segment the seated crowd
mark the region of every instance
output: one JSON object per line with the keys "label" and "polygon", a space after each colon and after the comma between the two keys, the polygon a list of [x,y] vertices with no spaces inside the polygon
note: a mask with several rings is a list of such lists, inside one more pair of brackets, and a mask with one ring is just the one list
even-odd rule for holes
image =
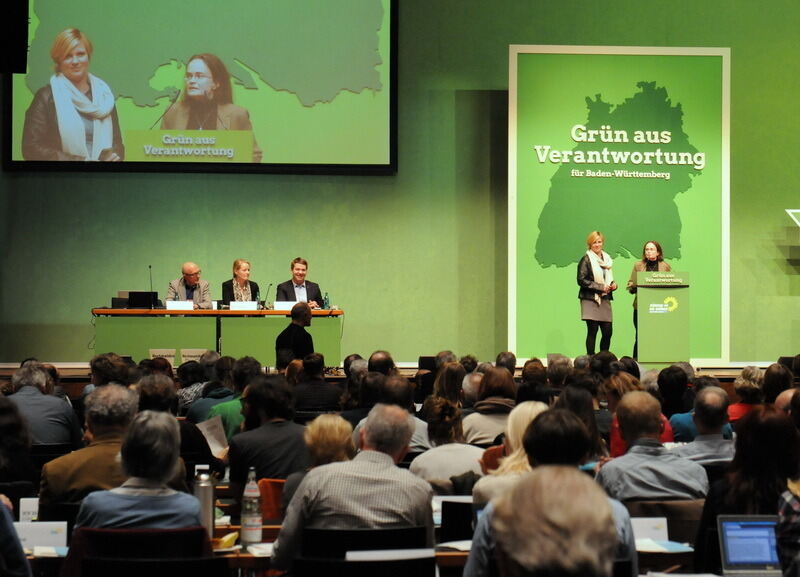
{"label": "seated crowd", "polygon": [[[518,377],[513,353],[501,352],[493,364],[442,350],[429,370],[420,370],[412,380],[402,376],[388,351],[376,351],[367,360],[354,353],[344,360],[345,382],[325,378],[323,355],[314,352],[297,361],[279,353],[277,374],[265,374],[259,361],[249,356],[235,360],[210,351],[174,370],[165,359],[144,360],[137,365],[110,352],[91,359],[91,382],[80,397],[69,399],[57,385],[58,371],[30,359],[11,378],[11,390],[0,396],[0,483],[29,482],[39,500],[41,520],[63,505],[78,507],[75,527],[168,529],[200,525],[200,504],[191,494],[191,466],[202,462],[221,480],[229,470],[231,494],[240,503],[250,468],[258,479],[283,479],[282,525],[273,550],[272,569],[289,570],[301,550],[303,529],[360,529],[423,527],[429,547],[434,543],[432,495],[471,495],[474,509],[481,510],[464,575],[610,575],[614,564],[637,576],[638,564],[628,508],[635,501],[695,501],[703,507],[695,545],[695,570],[720,573],[720,552],[713,535],[717,514],[779,514],[778,550],[786,574],[794,574],[800,561],[800,393],[791,370],[777,363],[765,370],[746,366],[733,384],[734,399],[714,377],[696,375],[688,362],[644,373],[633,359],[605,352],[573,359],[553,354],[546,367],[538,358],[526,361]],[[3,537],[0,574],[31,575],[12,532]],[[227,453],[215,458],[197,425],[218,416],[229,444]],[[64,454],[36,469],[31,458],[32,445],[63,446]],[[565,557],[558,536],[568,534],[577,546]],[[7,524],[10,512],[1,504],[0,523]]]}

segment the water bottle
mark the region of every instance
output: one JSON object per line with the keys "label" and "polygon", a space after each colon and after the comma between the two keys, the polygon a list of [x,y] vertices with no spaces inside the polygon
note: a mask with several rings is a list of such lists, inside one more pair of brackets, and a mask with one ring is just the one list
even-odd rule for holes
{"label": "water bottle", "polygon": [[214,528],[214,504],[215,500],[214,493],[214,486],[211,477],[207,471],[199,471],[196,476],[194,484],[194,496],[199,500],[201,509],[201,523],[208,533],[210,538],[213,538]]}
{"label": "water bottle", "polygon": [[254,467],[250,467],[246,484],[243,495],[241,513],[241,533],[240,538],[242,545],[245,549],[248,545],[262,542],[262,521],[260,495],[260,491],[256,479],[256,475]]}
{"label": "water bottle", "polygon": [[323,300],[323,307],[321,308],[328,310],[330,309],[330,299],[328,293],[329,292],[325,292]]}

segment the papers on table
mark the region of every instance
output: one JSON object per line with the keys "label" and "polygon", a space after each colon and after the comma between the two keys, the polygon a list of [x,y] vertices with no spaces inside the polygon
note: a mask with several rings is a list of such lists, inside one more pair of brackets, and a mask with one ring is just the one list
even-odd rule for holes
{"label": "papers on table", "polygon": [[247,551],[254,556],[259,557],[271,557],[273,547],[273,543],[259,543],[247,546]]}
{"label": "papers on table", "polygon": [[655,540],[648,538],[634,540],[636,544],[636,549],[638,553],[684,553],[693,552],[693,548],[688,545],[666,540]]}

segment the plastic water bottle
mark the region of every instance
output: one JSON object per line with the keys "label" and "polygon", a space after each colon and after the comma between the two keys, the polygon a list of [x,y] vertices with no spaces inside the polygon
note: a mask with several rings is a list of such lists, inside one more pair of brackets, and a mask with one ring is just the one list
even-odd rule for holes
{"label": "plastic water bottle", "polygon": [[321,308],[328,310],[330,309],[330,299],[328,293],[329,292],[325,292],[323,300],[323,307]]}
{"label": "plastic water bottle", "polygon": [[240,540],[245,550],[248,545],[262,542],[262,519],[261,510],[260,493],[256,479],[256,475],[254,467],[250,467],[246,484],[243,495],[241,513],[241,531]]}

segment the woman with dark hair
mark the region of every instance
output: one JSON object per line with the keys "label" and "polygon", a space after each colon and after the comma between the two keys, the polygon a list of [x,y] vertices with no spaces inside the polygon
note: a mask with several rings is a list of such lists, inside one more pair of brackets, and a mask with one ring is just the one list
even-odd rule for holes
{"label": "woman with dark hair", "polygon": [[[654,240],[650,240],[645,243],[643,247],[642,259],[635,263],[626,287],[631,294],[636,294],[637,290],[637,273],[642,272],[667,272],[671,270],[670,265],[663,260],[663,251],[660,243]],[[633,350],[633,358],[638,358],[638,324],[637,297],[635,297],[633,303],[633,322],[635,329],[635,338]]]}
{"label": "woman with dark hair", "polygon": [[591,440],[591,449],[589,455],[589,461],[596,461],[602,457],[607,457],[609,454],[607,446],[605,442],[600,435],[596,422],[592,394],[585,388],[570,385],[564,388],[553,407],[557,409],[566,409],[577,415],[584,424],[589,432]]}
{"label": "woman with dark hair", "polygon": [[762,389],[765,403],[772,404],[780,393],[792,387],[794,379],[794,376],[788,368],[778,363],[773,363],[764,371]]}
{"label": "woman with dark hair", "polygon": [[36,474],[30,459],[30,452],[31,440],[27,424],[21,415],[15,403],[4,396],[0,396],[0,482],[29,481],[34,484],[38,483]]}
{"label": "woman with dark hair", "polygon": [[447,400],[455,406],[461,408],[463,399],[462,386],[466,372],[463,366],[458,362],[447,362],[441,366],[437,373],[433,385],[433,390],[432,395],[428,396],[423,403],[423,406],[417,417],[423,420],[428,420],[427,406],[429,406],[427,400],[434,398],[442,398]]}
{"label": "woman with dark hair", "polygon": [[781,496],[787,489],[787,480],[798,478],[798,464],[800,460],[800,439],[792,421],[786,414],[771,406],[756,407],[740,420],[737,430],[735,455],[725,476],[712,485],[706,498],[695,546],[695,569],[699,572],[711,572],[720,574],[720,555],[718,541],[712,534],[719,514],[777,515]]}
{"label": "woman with dark hair", "polygon": [[468,444],[489,445],[505,430],[508,415],[515,406],[516,386],[510,372],[504,368],[493,368],[487,369],[482,379],[478,394],[478,400],[473,407],[475,412],[467,416],[463,421],[464,435]]}
{"label": "woman with dark hair", "polygon": [[578,297],[581,305],[581,318],[587,324],[586,351],[589,356],[595,354],[595,345],[598,328],[601,332],[600,351],[608,351],[610,347],[613,320],[611,304],[613,293],[617,288],[617,284],[614,280],[612,269],[613,262],[610,256],[603,250],[604,238],[603,234],[598,231],[593,231],[587,236],[586,243],[588,249],[579,262],[577,270],[577,282],[580,288]]}
{"label": "woman with dark hair", "polygon": [[658,377],[657,382],[662,399],[662,412],[668,419],[674,414],[683,412],[685,408],[683,400],[686,394],[688,387],[688,378],[685,372],[679,366],[673,365],[660,370]]}
{"label": "woman with dark hair", "polygon": [[[230,75],[224,63],[215,55],[208,53],[192,55],[186,66],[185,81],[182,99],[170,107],[164,115],[161,125],[161,129],[186,130],[220,130],[253,131],[248,111],[242,107],[233,104],[233,95]],[[262,153],[254,138],[252,163],[261,163]]]}
{"label": "woman with dark hair", "polygon": [[477,476],[482,474],[479,462],[484,452],[479,448],[464,443],[460,408],[443,396],[431,396],[425,401],[423,409],[427,416],[428,435],[433,447],[419,455],[411,462],[410,472],[428,481],[436,479],[445,480],[472,470]]}

